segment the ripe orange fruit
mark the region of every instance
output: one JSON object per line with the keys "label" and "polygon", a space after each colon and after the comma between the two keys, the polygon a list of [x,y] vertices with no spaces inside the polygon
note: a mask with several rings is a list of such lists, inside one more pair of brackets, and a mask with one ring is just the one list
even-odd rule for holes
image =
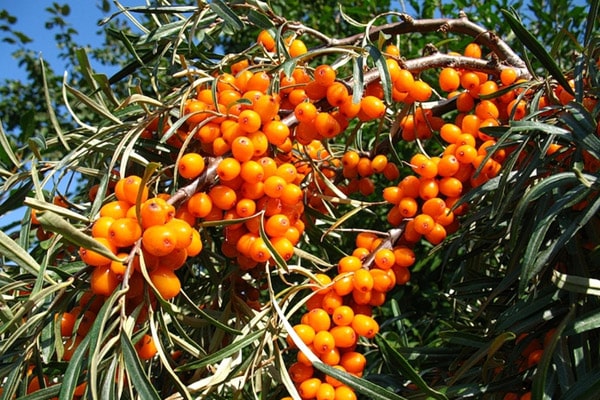
{"label": "ripe orange fruit", "polygon": [[376,97],[371,95],[367,95],[362,98],[360,104],[361,108],[360,109],[367,117],[369,119],[377,119],[383,117],[386,109],[385,105],[382,100]]}
{"label": "ripe orange fruit", "polygon": [[[105,266],[111,263],[111,259],[92,250],[86,249],[81,247],[79,251],[80,256],[83,262],[89,265],[97,267],[101,266]],[[106,238],[99,237],[99,238],[94,239],[98,242],[106,247],[110,251],[115,254],[117,253],[117,247],[111,242]]]}
{"label": "ripe orange fruit", "polygon": [[99,266],[94,269],[90,278],[90,286],[93,293],[99,295],[108,296],[112,294],[112,293],[120,283],[120,280],[118,276],[111,271],[110,265],[105,265],[103,266]]}
{"label": "ripe orange fruit", "polygon": [[258,43],[263,46],[266,50],[270,52],[274,50],[275,48],[275,40],[274,38],[269,31],[265,30],[262,30],[259,34],[257,38],[257,43]]}
{"label": "ripe orange fruit", "polygon": [[73,314],[69,312],[65,312],[61,314],[60,323],[61,336],[65,337],[69,337],[72,336],[76,320],[76,316]]}
{"label": "ripe orange fruit", "polygon": [[366,365],[366,358],[362,354],[355,351],[350,351],[343,353],[339,364],[348,372],[355,374],[359,374],[363,372]]}
{"label": "ripe orange fruit", "polygon": [[351,324],[351,326],[358,335],[371,339],[379,332],[379,326],[377,322],[371,317],[366,315],[360,314],[356,314]]}
{"label": "ripe orange fruit", "polygon": [[122,248],[132,246],[142,235],[142,229],[137,220],[132,218],[120,218],[113,221],[108,230],[108,240],[117,247]]}
{"label": "ripe orange fruit", "polygon": [[213,205],[217,207],[218,209],[226,211],[232,209],[235,205],[237,201],[237,196],[235,191],[231,188],[224,185],[216,185],[211,188],[208,194],[211,200]]}
{"label": "ripe orange fruit", "polygon": [[167,255],[177,247],[177,235],[172,227],[165,225],[156,225],[148,228],[143,232],[142,239],[142,243],[144,250],[151,254],[159,257]]}
{"label": "ripe orange fruit", "polygon": [[158,225],[163,225],[171,219],[175,214],[175,210],[173,206],[168,204],[164,199],[158,197],[154,197],[143,202],[140,208],[140,215],[142,228],[146,229],[151,226]]}
{"label": "ripe orange fruit", "polygon": [[154,357],[158,352],[152,336],[148,335],[149,334],[144,334],[140,340],[135,344],[135,348],[138,355],[142,360],[148,360]]}
{"label": "ripe orange fruit", "polygon": [[456,69],[449,67],[447,67],[442,69],[438,78],[440,87],[443,91],[450,92],[457,90],[460,85],[460,75]]}
{"label": "ripe orange fruit", "polygon": [[308,50],[306,46],[302,40],[298,39],[294,39],[290,44],[288,50],[291,57],[298,57],[308,52]]}
{"label": "ripe orange fruit", "polygon": [[117,200],[125,201],[132,204],[135,204],[137,199],[138,194],[141,190],[140,198],[140,202],[146,201],[148,197],[148,188],[144,186],[143,188],[141,185],[143,180],[138,176],[132,175],[125,178],[119,180],[116,184],[114,190]]}
{"label": "ripe orange fruit", "polygon": [[117,201],[112,201],[103,205],[100,210],[100,217],[108,216],[116,219],[126,217],[127,212],[130,207],[131,203],[127,201],[119,200],[115,200]]}
{"label": "ripe orange fruit", "polygon": [[205,166],[204,158],[200,154],[196,153],[188,153],[183,155],[179,162],[178,167],[178,171],[181,176],[187,179],[194,179],[198,177],[204,170]]}
{"label": "ripe orange fruit", "polygon": [[153,284],[162,297],[166,300],[169,300],[175,297],[181,290],[181,282],[172,269],[164,267],[160,267],[153,270],[149,271],[149,276]]}

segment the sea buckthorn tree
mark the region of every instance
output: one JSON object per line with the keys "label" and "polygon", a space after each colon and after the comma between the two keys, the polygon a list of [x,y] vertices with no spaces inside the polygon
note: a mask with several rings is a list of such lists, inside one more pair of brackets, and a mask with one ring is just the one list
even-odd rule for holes
{"label": "sea buckthorn tree", "polygon": [[2,130],[2,187],[27,206],[17,230],[0,233],[0,318],[1,399],[139,398],[144,399],[449,399],[469,397],[497,399],[590,398],[597,392],[600,370],[598,347],[600,138],[598,5],[589,6],[586,23],[546,44],[536,40],[514,9],[502,9],[488,21],[462,12],[437,18],[429,7],[413,4],[414,13],[381,10],[379,2],[368,2],[368,15],[339,6],[330,10],[340,27],[318,27],[314,18],[290,18],[262,1],[218,2],[189,5],[169,4],[123,8],[103,22],[127,16],[143,33],[120,36],[132,55],[130,62],[110,78],[94,72],[84,50],[77,52],[83,79],[76,87],[63,79],[65,130],[46,89],[49,134],[31,137],[26,146],[14,146]]}

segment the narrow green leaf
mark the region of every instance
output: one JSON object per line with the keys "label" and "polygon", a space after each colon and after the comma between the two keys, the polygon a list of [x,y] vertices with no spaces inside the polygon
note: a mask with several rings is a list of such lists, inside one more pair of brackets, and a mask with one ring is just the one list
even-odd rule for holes
{"label": "narrow green leaf", "polygon": [[320,361],[312,363],[314,368],[328,375],[353,388],[357,392],[364,395],[370,400],[405,400],[407,399],[365,379],[359,378],[328,365]]}
{"label": "narrow green leaf", "polygon": [[89,108],[100,116],[105,118],[115,123],[120,124],[123,122],[111,113],[106,106],[98,103],[82,92],[69,85],[65,83],[64,84],[65,89],[70,93],[77,99],[89,107]]}
{"label": "narrow green leaf", "polygon": [[600,11],[600,2],[596,1],[591,1],[589,10],[586,22],[586,29],[584,37],[584,41],[583,43],[586,48],[590,46],[590,42],[593,36],[593,34],[597,32],[596,24],[598,20],[598,16]]}
{"label": "narrow green leaf", "polygon": [[552,356],[557,345],[558,339],[567,325],[572,319],[575,313],[575,306],[573,305],[569,312],[557,327],[552,339],[547,346],[545,345],[543,354],[537,367],[537,370],[533,380],[531,394],[532,392],[532,398],[537,399],[542,399],[545,393],[547,377],[551,367],[552,360]]}
{"label": "narrow green leaf", "polygon": [[189,363],[176,368],[176,371],[183,371],[199,369],[221,361],[227,357],[229,357],[248,346],[253,342],[266,333],[261,329],[250,334],[240,339],[200,360]]}
{"label": "narrow green leaf", "polygon": [[415,370],[404,356],[394,349],[387,340],[380,335],[376,335],[375,341],[382,353],[384,358],[389,365],[391,370],[398,371],[404,375],[419,387],[419,389],[430,397],[435,399],[448,400],[446,395],[430,387],[423,379],[419,373]]}
{"label": "narrow green leaf", "polygon": [[600,296],[600,280],[592,278],[588,278],[572,275],[562,273],[556,270],[553,270],[552,281],[555,285],[561,289],[573,292],[596,296]]}
{"label": "narrow green leaf", "polygon": [[577,377],[577,384],[573,386],[566,391],[561,398],[561,400],[571,400],[592,399],[597,398],[597,396],[600,391],[600,371],[595,370],[588,374]]}
{"label": "narrow green leaf", "polygon": [[[37,276],[41,268],[37,261],[24,249],[19,246],[14,240],[2,231],[0,231],[0,254],[12,261],[29,273],[35,276]],[[45,279],[52,283],[56,283],[49,277],[45,275]]]}
{"label": "narrow green leaf", "polygon": [[123,356],[127,373],[133,385],[142,399],[149,400],[155,399],[160,400],[160,397],[154,386],[145,372],[140,360],[130,339],[123,330],[120,337],[121,347],[123,352]]}
{"label": "narrow green leaf", "polygon": [[386,104],[392,104],[392,83],[389,71],[386,60],[382,52],[378,48],[371,44],[370,43],[367,47],[369,54],[374,61],[377,68],[378,69],[383,90]]}
{"label": "narrow green leaf", "polygon": [[494,338],[494,339],[484,346],[483,346],[467,359],[456,372],[450,381],[450,385],[452,385],[460,379],[461,379],[466,372],[479,362],[485,357],[489,355],[491,350],[496,349],[498,346],[507,341],[511,341],[515,339],[515,334],[511,332],[505,332]]}
{"label": "narrow green leaf", "polygon": [[564,336],[571,336],[583,333],[592,330],[600,328],[600,310],[595,309],[580,316],[569,324],[564,331]]}
{"label": "narrow green leaf", "polygon": [[362,67],[364,61],[362,56],[352,59],[353,69],[353,76],[352,87],[353,95],[352,99],[353,103],[358,104],[361,99],[363,94],[364,80],[364,73]]}
{"label": "narrow green leaf", "polygon": [[255,25],[259,28],[264,29],[269,29],[273,28],[273,23],[265,14],[258,12],[254,9],[250,9],[247,16],[249,21]]}
{"label": "narrow green leaf", "polygon": [[552,76],[565,90],[574,95],[573,90],[568,83],[559,66],[555,62],[553,58],[549,55],[542,45],[522,24],[517,18],[517,17],[508,11],[503,9],[502,12],[511,28],[519,40],[533,53]]}
{"label": "narrow green leaf", "polygon": [[59,396],[59,400],[67,400],[72,399],[75,389],[78,384],[78,378],[79,378],[84,359],[87,355],[88,349],[90,342],[90,336],[86,336],[80,343],[74,352],[72,357],[68,364],[60,390]]}
{"label": "narrow green leaf", "polygon": [[210,8],[218,15],[223,19],[225,23],[235,30],[241,30],[244,26],[243,22],[240,19],[231,9],[227,4],[220,0],[214,0],[209,3]]}
{"label": "narrow green leaf", "polygon": [[96,252],[116,261],[121,261],[116,255],[103,245],[92,237],[83,233],[66,220],[50,210],[39,213],[38,218],[43,228],[49,231],[60,234],[73,244]]}
{"label": "narrow green leaf", "polygon": [[46,73],[46,69],[42,58],[41,61],[42,81],[43,83],[44,95],[46,106],[46,112],[47,112],[55,132],[61,142],[67,151],[71,149],[61,129],[60,124],[56,115],[55,110],[56,105],[52,103],[52,97],[49,90],[47,80]]}
{"label": "narrow green leaf", "polygon": [[0,119],[0,148],[7,156],[12,163],[13,163],[14,167],[19,168],[21,167],[21,163],[13,151],[12,147],[4,130]]}

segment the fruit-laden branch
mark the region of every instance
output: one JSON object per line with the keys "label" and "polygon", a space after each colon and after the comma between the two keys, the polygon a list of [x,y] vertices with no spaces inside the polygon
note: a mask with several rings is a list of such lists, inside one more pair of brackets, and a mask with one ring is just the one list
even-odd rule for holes
{"label": "fruit-laden branch", "polygon": [[[415,19],[406,14],[398,14],[402,21],[372,27],[368,34],[370,40],[376,40],[379,34],[394,35],[413,33],[439,32],[446,33],[456,33],[471,36],[475,42],[490,49],[497,59],[494,70],[485,66],[486,60],[479,60],[475,63],[471,60],[461,60],[449,55],[443,56],[438,54],[413,60],[404,61],[407,69],[418,72],[428,68],[432,68],[440,66],[450,66],[454,63],[471,63],[467,67],[474,67],[483,71],[497,73],[499,69],[502,69],[502,65],[512,67],[518,70],[519,74],[522,78],[529,78],[531,74],[527,71],[525,62],[513,51],[511,47],[494,33],[472,22],[463,14],[460,18],[452,19]],[[319,32],[318,37],[325,42],[323,46],[332,46],[355,45],[365,38],[365,33],[356,34],[342,39],[328,38]],[[312,33],[313,30],[301,24],[288,24],[291,29]],[[485,64],[480,66],[479,63]]]}

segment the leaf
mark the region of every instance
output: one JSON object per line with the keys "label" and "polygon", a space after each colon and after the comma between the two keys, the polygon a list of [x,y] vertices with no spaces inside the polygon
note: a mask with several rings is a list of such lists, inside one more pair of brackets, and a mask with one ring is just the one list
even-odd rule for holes
{"label": "leaf", "polygon": [[46,74],[46,69],[43,61],[40,57],[44,95],[46,106],[46,110],[54,131],[65,148],[66,150],[70,150],[68,143],[63,133],[59,122],[55,112],[55,106],[52,102],[52,97],[48,87],[48,84]]}
{"label": "leaf", "polygon": [[[21,268],[35,276],[39,274],[41,266],[38,263],[26,250],[22,248],[10,237],[0,230],[0,254],[5,257],[14,262]],[[45,280],[53,284],[56,282],[48,276],[44,275]]]}
{"label": "leaf", "polygon": [[596,309],[580,316],[569,324],[564,331],[564,336],[571,336],[600,328],[600,311]]}
{"label": "leaf", "polygon": [[57,233],[65,237],[70,242],[75,245],[94,251],[111,259],[117,261],[122,261],[105,246],[92,237],[83,233],[57,214],[51,211],[46,211],[39,213],[38,218],[43,228],[46,230]]}
{"label": "leaf", "polygon": [[513,13],[503,9],[502,12],[511,28],[517,37],[538,59],[541,63],[563,88],[569,93],[574,95],[573,90],[568,83],[559,66],[555,62],[553,58],[549,55],[542,45],[522,24]]}
{"label": "leaf", "polygon": [[220,0],[214,0],[209,3],[209,7],[218,15],[223,19],[225,24],[229,25],[232,29],[237,30],[243,29],[244,25],[240,19],[231,9],[227,4]]}
{"label": "leaf", "polygon": [[384,359],[389,366],[390,370],[397,371],[404,375],[415,384],[419,387],[419,389],[429,396],[435,399],[441,399],[446,400],[448,399],[446,395],[430,387],[419,374],[401,354],[393,348],[387,340],[380,335],[376,335],[375,341],[382,353]]}
{"label": "leaf", "polygon": [[160,400],[160,397],[154,386],[145,372],[138,356],[130,339],[124,331],[121,331],[120,339],[123,356],[127,374],[131,380],[132,384],[136,389],[140,397],[140,398],[150,400]]}
{"label": "leaf", "polygon": [[227,357],[229,357],[245,348],[266,333],[261,329],[250,334],[213,353],[208,356],[201,359],[181,366],[175,369],[178,371],[185,371],[199,369],[221,361]]}
{"label": "leaf", "polygon": [[16,168],[21,168],[21,163],[13,151],[10,143],[2,125],[2,121],[0,121],[0,148],[7,156]]}
{"label": "leaf", "polygon": [[320,360],[312,364],[314,368],[328,375],[353,388],[357,392],[364,395],[370,400],[405,400],[407,399],[390,391],[365,379],[360,378],[323,363]]}
{"label": "leaf", "polygon": [[600,296],[600,280],[598,279],[581,277],[562,273],[556,270],[553,270],[552,281],[558,288],[573,292],[596,296]]}
{"label": "leaf", "polygon": [[489,357],[505,342],[514,340],[516,337],[514,333],[510,332],[504,332],[496,337],[490,342],[483,346],[467,359],[455,373],[450,381],[450,385],[453,385],[464,376],[464,374],[485,357]]}
{"label": "leaf", "polygon": [[392,83],[389,70],[387,65],[386,60],[382,52],[372,44],[369,44],[367,47],[368,52],[373,59],[377,68],[379,72],[381,82],[384,94],[385,101],[388,105],[392,103]]}
{"label": "leaf", "polygon": [[68,400],[73,398],[74,391],[77,385],[84,359],[86,357],[88,348],[90,343],[90,336],[86,336],[79,344],[68,364],[60,390],[59,395],[59,400]]}
{"label": "leaf", "polygon": [[552,356],[557,345],[558,340],[567,325],[574,315],[576,309],[573,304],[569,312],[557,327],[551,341],[545,345],[542,357],[540,360],[533,380],[531,394],[532,392],[532,398],[539,399],[543,398],[545,392],[548,373],[551,367],[552,360]]}

